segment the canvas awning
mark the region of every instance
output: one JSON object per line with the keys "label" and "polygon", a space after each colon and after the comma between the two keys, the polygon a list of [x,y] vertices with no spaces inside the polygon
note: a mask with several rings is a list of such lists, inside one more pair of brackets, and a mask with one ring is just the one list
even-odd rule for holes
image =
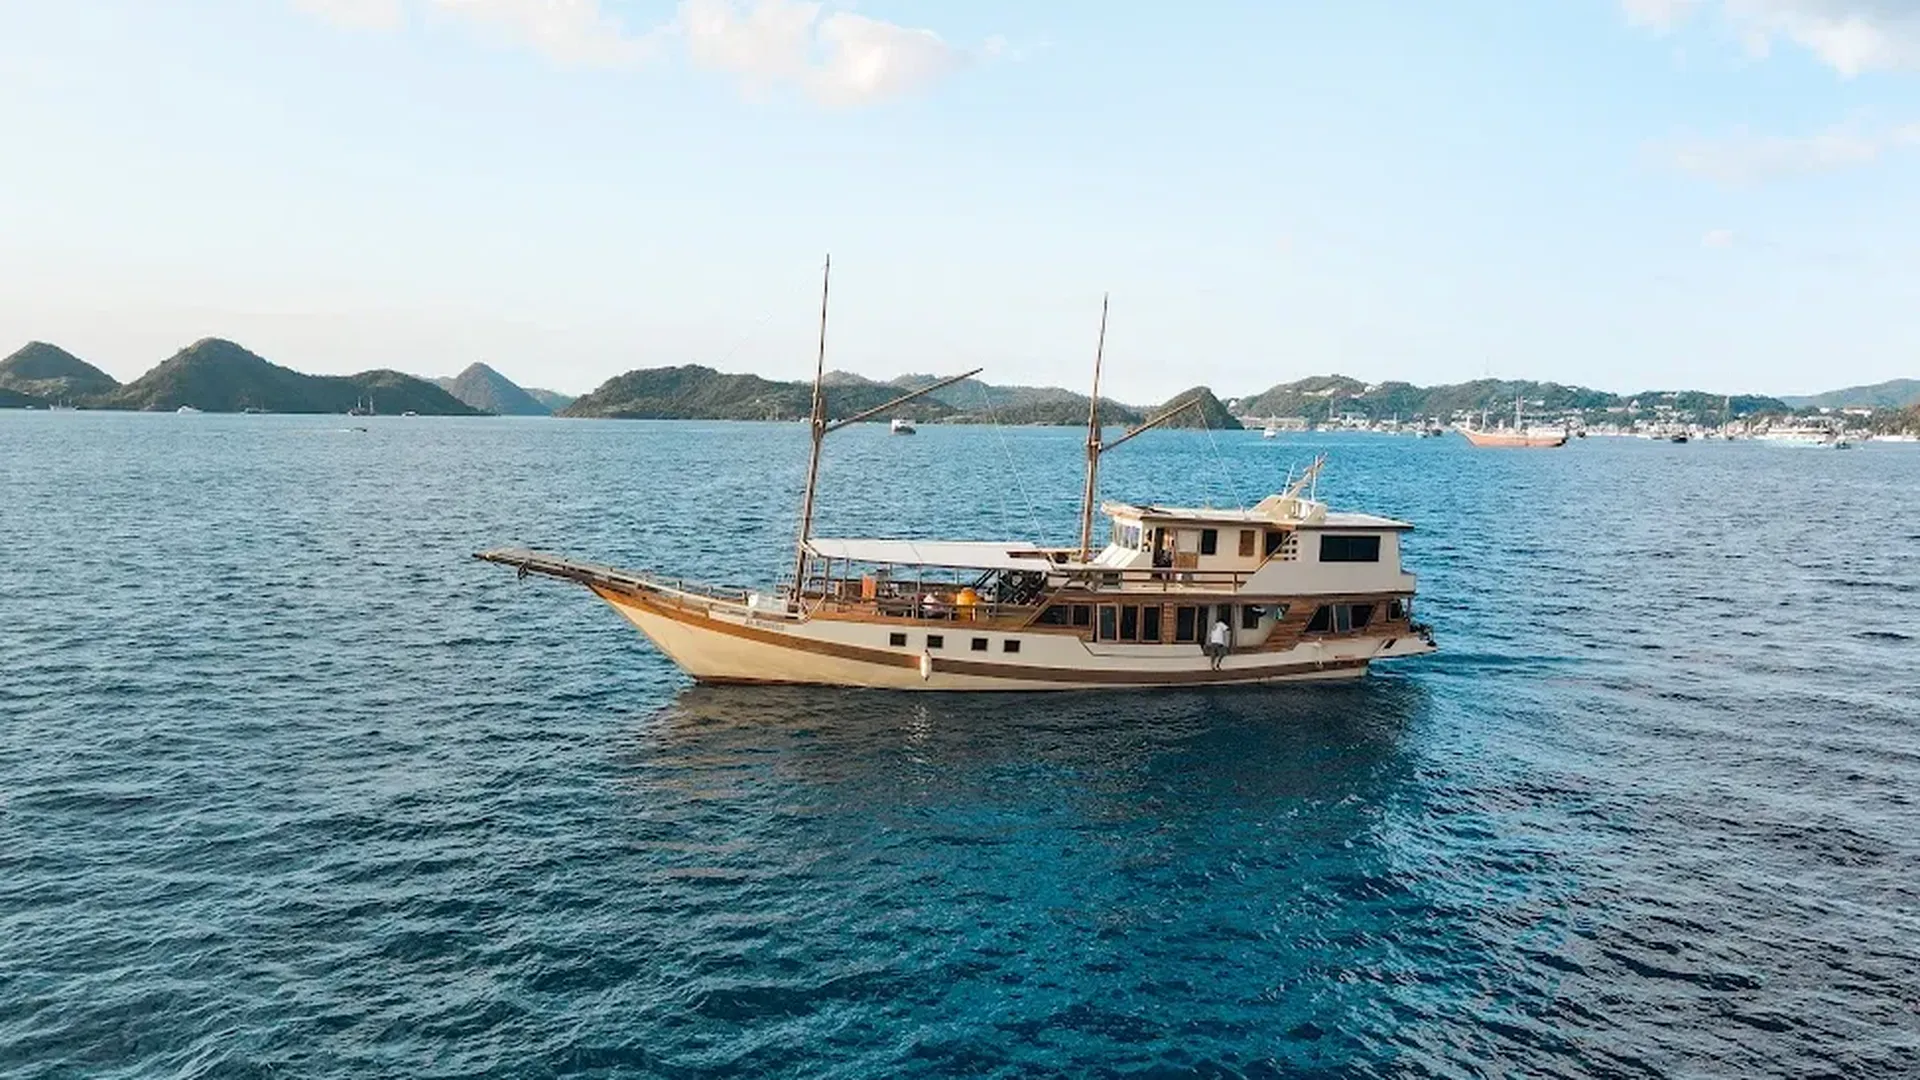
{"label": "canvas awning", "polygon": [[1028,542],[1003,542],[812,538],[808,543],[808,550],[817,557],[860,562],[984,570],[1013,570],[1046,571],[1051,564],[1037,547]]}

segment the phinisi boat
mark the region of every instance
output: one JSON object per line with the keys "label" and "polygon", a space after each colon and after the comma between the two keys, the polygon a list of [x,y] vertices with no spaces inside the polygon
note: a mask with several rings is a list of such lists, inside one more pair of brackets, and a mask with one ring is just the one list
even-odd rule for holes
{"label": "phinisi boat", "polygon": [[1480,428],[1461,427],[1461,433],[1474,447],[1523,448],[1555,448],[1563,446],[1569,440],[1566,428],[1523,427],[1521,399],[1516,395],[1513,427],[1509,429],[1491,428],[1486,425],[1484,415]]}
{"label": "phinisi boat", "polygon": [[[1400,538],[1412,526],[1387,517],[1331,511],[1314,496],[1323,458],[1285,488],[1247,509],[1204,509],[1096,501],[1100,457],[1184,411],[1178,406],[1107,442],[1099,416],[1099,371],[1107,321],[1103,310],[1086,439],[1086,470],[1078,546],[1049,547],[1028,541],[952,541],[894,538],[822,538],[811,534],[825,436],[966,376],[957,376],[863,413],[830,423],[823,394],[826,306],[823,287],[821,342],[811,409],[812,444],[793,578],[783,586],[759,592],[717,588],[520,549],[486,550],[475,557],[584,585],[630,621],[696,681],[723,684],[799,684],[946,691],[993,691],[1168,687],[1356,678],[1374,662],[1434,652],[1432,631],[1412,618],[1416,578],[1400,566]],[[1111,522],[1108,543],[1094,550],[1095,508]]]}

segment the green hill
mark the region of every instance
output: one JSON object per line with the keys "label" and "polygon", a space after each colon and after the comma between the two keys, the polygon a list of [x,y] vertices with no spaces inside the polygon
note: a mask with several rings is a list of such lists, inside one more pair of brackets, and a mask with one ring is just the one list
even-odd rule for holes
{"label": "green hill", "polygon": [[[929,396],[954,410],[951,423],[998,423],[1010,425],[1048,425],[1083,426],[1087,421],[1089,397],[1060,388],[990,384],[972,377],[936,391]],[[1100,410],[1104,421],[1116,424],[1134,424],[1144,418],[1138,409],[1103,397]],[[887,385],[905,391],[939,382],[939,375],[909,374],[892,379]],[[836,373],[844,379],[860,379],[843,373]]]}
{"label": "green hill", "polygon": [[451,379],[437,379],[432,381],[462,402],[479,411],[506,416],[548,416],[554,411],[487,364],[476,362]]}
{"label": "green hill", "polygon": [[[750,375],[722,373],[696,364],[676,367],[635,370],[613,378],[591,393],[574,401],[562,412],[563,416],[644,419],[790,420],[807,417],[811,410],[811,383],[777,382]],[[829,414],[838,418],[885,404],[903,392],[892,386],[862,382],[827,386],[826,393]],[[936,400],[920,399],[876,420],[899,416],[921,421],[944,419],[954,410]]]}
{"label": "green hill", "polygon": [[1161,406],[1150,411],[1154,417],[1197,398],[1200,403],[1195,407],[1186,409],[1163,425],[1167,428],[1204,428],[1212,430],[1242,430],[1241,424],[1209,388],[1201,386],[1176,394]]}
{"label": "green hill", "polygon": [[573,395],[569,395],[546,389],[526,387],[526,393],[537,401],[551,413],[558,414],[578,399]]}
{"label": "green hill", "polygon": [[42,407],[47,403],[42,399],[0,385],[0,408],[33,408]]}
{"label": "green hill", "polygon": [[253,408],[278,413],[343,413],[370,398],[377,413],[414,411],[424,415],[472,415],[475,411],[436,386],[394,370],[375,370],[351,376],[312,376],[276,365],[232,342],[210,338],[192,344],[101,402],[113,408],[168,411],[187,405],[208,412],[238,412]]}
{"label": "green hill", "polygon": [[1920,403],[1920,379],[1895,379],[1880,383],[1846,388],[1804,397],[1788,397],[1781,399],[1785,404],[1794,408],[1834,408],[1859,407],[1896,410]]}
{"label": "green hill", "polygon": [[[1628,404],[1636,399],[1649,406],[1656,401],[1702,415],[1719,415],[1728,403],[1727,397],[1695,391],[1648,391],[1635,395],[1618,395],[1592,389],[1549,382],[1483,379],[1464,383],[1421,387],[1405,382],[1364,383],[1342,375],[1315,377],[1279,385],[1236,403],[1239,416],[1298,416],[1321,422],[1331,415],[1357,414],[1373,420],[1449,417],[1459,413],[1510,414],[1516,396],[1526,402],[1528,411],[1553,413],[1604,409]],[[1779,399],[1754,395],[1734,395],[1730,401],[1734,417],[1787,410]]]}
{"label": "green hill", "polygon": [[33,397],[56,403],[67,401],[78,403],[111,393],[119,387],[119,383],[109,375],[58,347],[44,342],[32,341],[0,362],[0,386]]}

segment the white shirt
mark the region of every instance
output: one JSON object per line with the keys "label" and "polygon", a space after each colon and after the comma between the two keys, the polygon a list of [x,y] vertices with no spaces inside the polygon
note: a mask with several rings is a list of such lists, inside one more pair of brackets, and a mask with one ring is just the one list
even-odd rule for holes
{"label": "white shirt", "polygon": [[1217,646],[1228,646],[1231,632],[1227,623],[1223,621],[1217,621],[1210,632],[1209,639],[1210,643]]}

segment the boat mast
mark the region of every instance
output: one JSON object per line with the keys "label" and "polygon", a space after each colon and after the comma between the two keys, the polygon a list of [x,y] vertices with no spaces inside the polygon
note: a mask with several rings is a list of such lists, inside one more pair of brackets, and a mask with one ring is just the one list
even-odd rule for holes
{"label": "boat mast", "polygon": [[1110,294],[1103,294],[1103,303],[1089,411],[1088,429],[1086,445],[1087,461],[1084,487],[1079,546],[1079,561],[1086,562],[1090,554],[1098,464],[1102,450],[1100,438],[1101,430],[1098,412],[1100,375],[1103,358]]}
{"label": "boat mast", "polygon": [[822,302],[816,374],[813,386],[810,419],[811,447],[796,557],[793,595],[797,605],[803,592],[807,563],[807,545],[809,541],[822,448],[827,426],[823,388],[824,366],[830,287],[831,258],[829,253],[823,271]]}

